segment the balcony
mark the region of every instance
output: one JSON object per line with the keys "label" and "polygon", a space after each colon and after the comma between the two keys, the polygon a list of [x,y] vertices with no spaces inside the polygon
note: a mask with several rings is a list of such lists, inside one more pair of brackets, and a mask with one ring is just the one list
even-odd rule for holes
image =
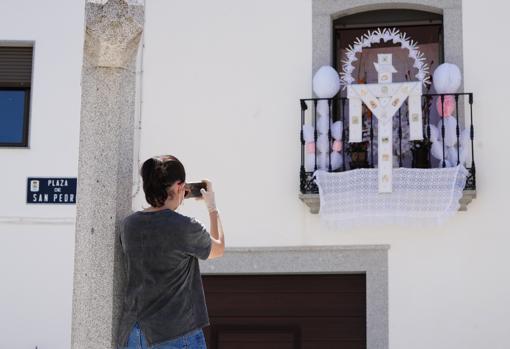
{"label": "balcony", "polygon": [[[467,211],[467,206],[476,196],[476,172],[474,152],[473,93],[456,93],[454,94],[422,94],[423,134],[425,138],[421,141],[410,141],[406,135],[408,131],[407,102],[402,105],[393,118],[393,141],[394,167],[417,168],[436,168],[462,165],[469,171],[460,204],[460,211]],[[300,99],[301,127],[300,137],[301,147],[300,192],[299,197],[310,209],[311,213],[319,213],[320,200],[317,186],[314,181],[314,172],[319,169],[329,172],[341,172],[364,168],[377,168],[377,120],[364,105],[362,112],[362,143],[349,143],[349,130],[348,99],[344,97],[336,97],[330,99],[320,98]],[[328,147],[327,151],[322,151],[327,155],[320,158],[317,127],[318,115],[317,108],[320,100],[326,100],[331,118],[327,127],[327,143],[323,142],[322,147]],[[339,120],[342,126],[335,129],[341,134],[333,134],[331,126]],[[456,112],[448,115],[448,103]],[[442,110],[449,117],[440,117],[438,110]],[[310,125],[306,136],[303,125]],[[332,153],[337,157],[332,159]]]}

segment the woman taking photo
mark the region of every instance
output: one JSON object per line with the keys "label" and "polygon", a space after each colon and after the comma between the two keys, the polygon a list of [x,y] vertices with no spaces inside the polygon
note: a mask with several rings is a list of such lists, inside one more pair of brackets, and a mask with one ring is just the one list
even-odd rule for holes
{"label": "woman taking photo", "polygon": [[201,223],[192,218],[179,214],[176,210],[190,191],[186,183],[185,169],[178,159],[170,155],[164,155],[151,158],[145,161],[141,169],[145,197],[151,207],[134,213],[124,219],[124,226],[120,236],[121,243],[124,254],[127,285],[123,306],[123,312],[119,327],[118,348],[137,349],[205,349],[206,345],[202,328],[209,325],[209,321],[199,267],[198,258],[204,260],[223,256],[224,250],[224,238],[211,181],[205,181],[207,190],[201,189],[201,198],[208,208],[210,221],[210,235]]}

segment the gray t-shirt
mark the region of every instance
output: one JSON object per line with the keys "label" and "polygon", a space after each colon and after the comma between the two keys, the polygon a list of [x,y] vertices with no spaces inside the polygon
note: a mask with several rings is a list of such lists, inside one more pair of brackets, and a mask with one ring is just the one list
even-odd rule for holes
{"label": "gray t-shirt", "polygon": [[127,284],[119,330],[118,342],[121,347],[126,346],[129,334],[134,324],[138,322],[150,346],[174,339],[196,329],[209,325],[209,321],[200,272],[197,258],[207,259],[211,249],[211,237],[202,224],[195,220],[168,209],[158,211],[148,212],[138,211],[125,218],[120,237],[125,259],[125,267],[127,278]]}

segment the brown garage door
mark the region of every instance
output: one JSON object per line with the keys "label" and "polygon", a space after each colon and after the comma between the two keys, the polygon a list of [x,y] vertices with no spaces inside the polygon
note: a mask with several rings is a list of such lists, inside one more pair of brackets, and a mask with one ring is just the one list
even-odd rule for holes
{"label": "brown garage door", "polygon": [[204,330],[209,348],[214,349],[354,349],[366,348],[366,282],[364,274],[320,275],[252,275],[202,276],[211,325]]}

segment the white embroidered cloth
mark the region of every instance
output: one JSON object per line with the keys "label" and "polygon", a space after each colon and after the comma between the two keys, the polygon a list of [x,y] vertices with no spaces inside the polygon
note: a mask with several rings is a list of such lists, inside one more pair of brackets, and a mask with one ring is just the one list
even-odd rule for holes
{"label": "white embroidered cloth", "polygon": [[446,168],[428,169],[393,168],[393,193],[378,193],[378,169],[359,169],[337,173],[330,173],[319,170],[315,174],[320,196],[320,213],[321,221],[330,227],[341,228],[371,224],[409,224],[416,223],[420,225],[439,224],[457,212],[460,206],[459,200],[462,197],[468,171],[462,166]]}

